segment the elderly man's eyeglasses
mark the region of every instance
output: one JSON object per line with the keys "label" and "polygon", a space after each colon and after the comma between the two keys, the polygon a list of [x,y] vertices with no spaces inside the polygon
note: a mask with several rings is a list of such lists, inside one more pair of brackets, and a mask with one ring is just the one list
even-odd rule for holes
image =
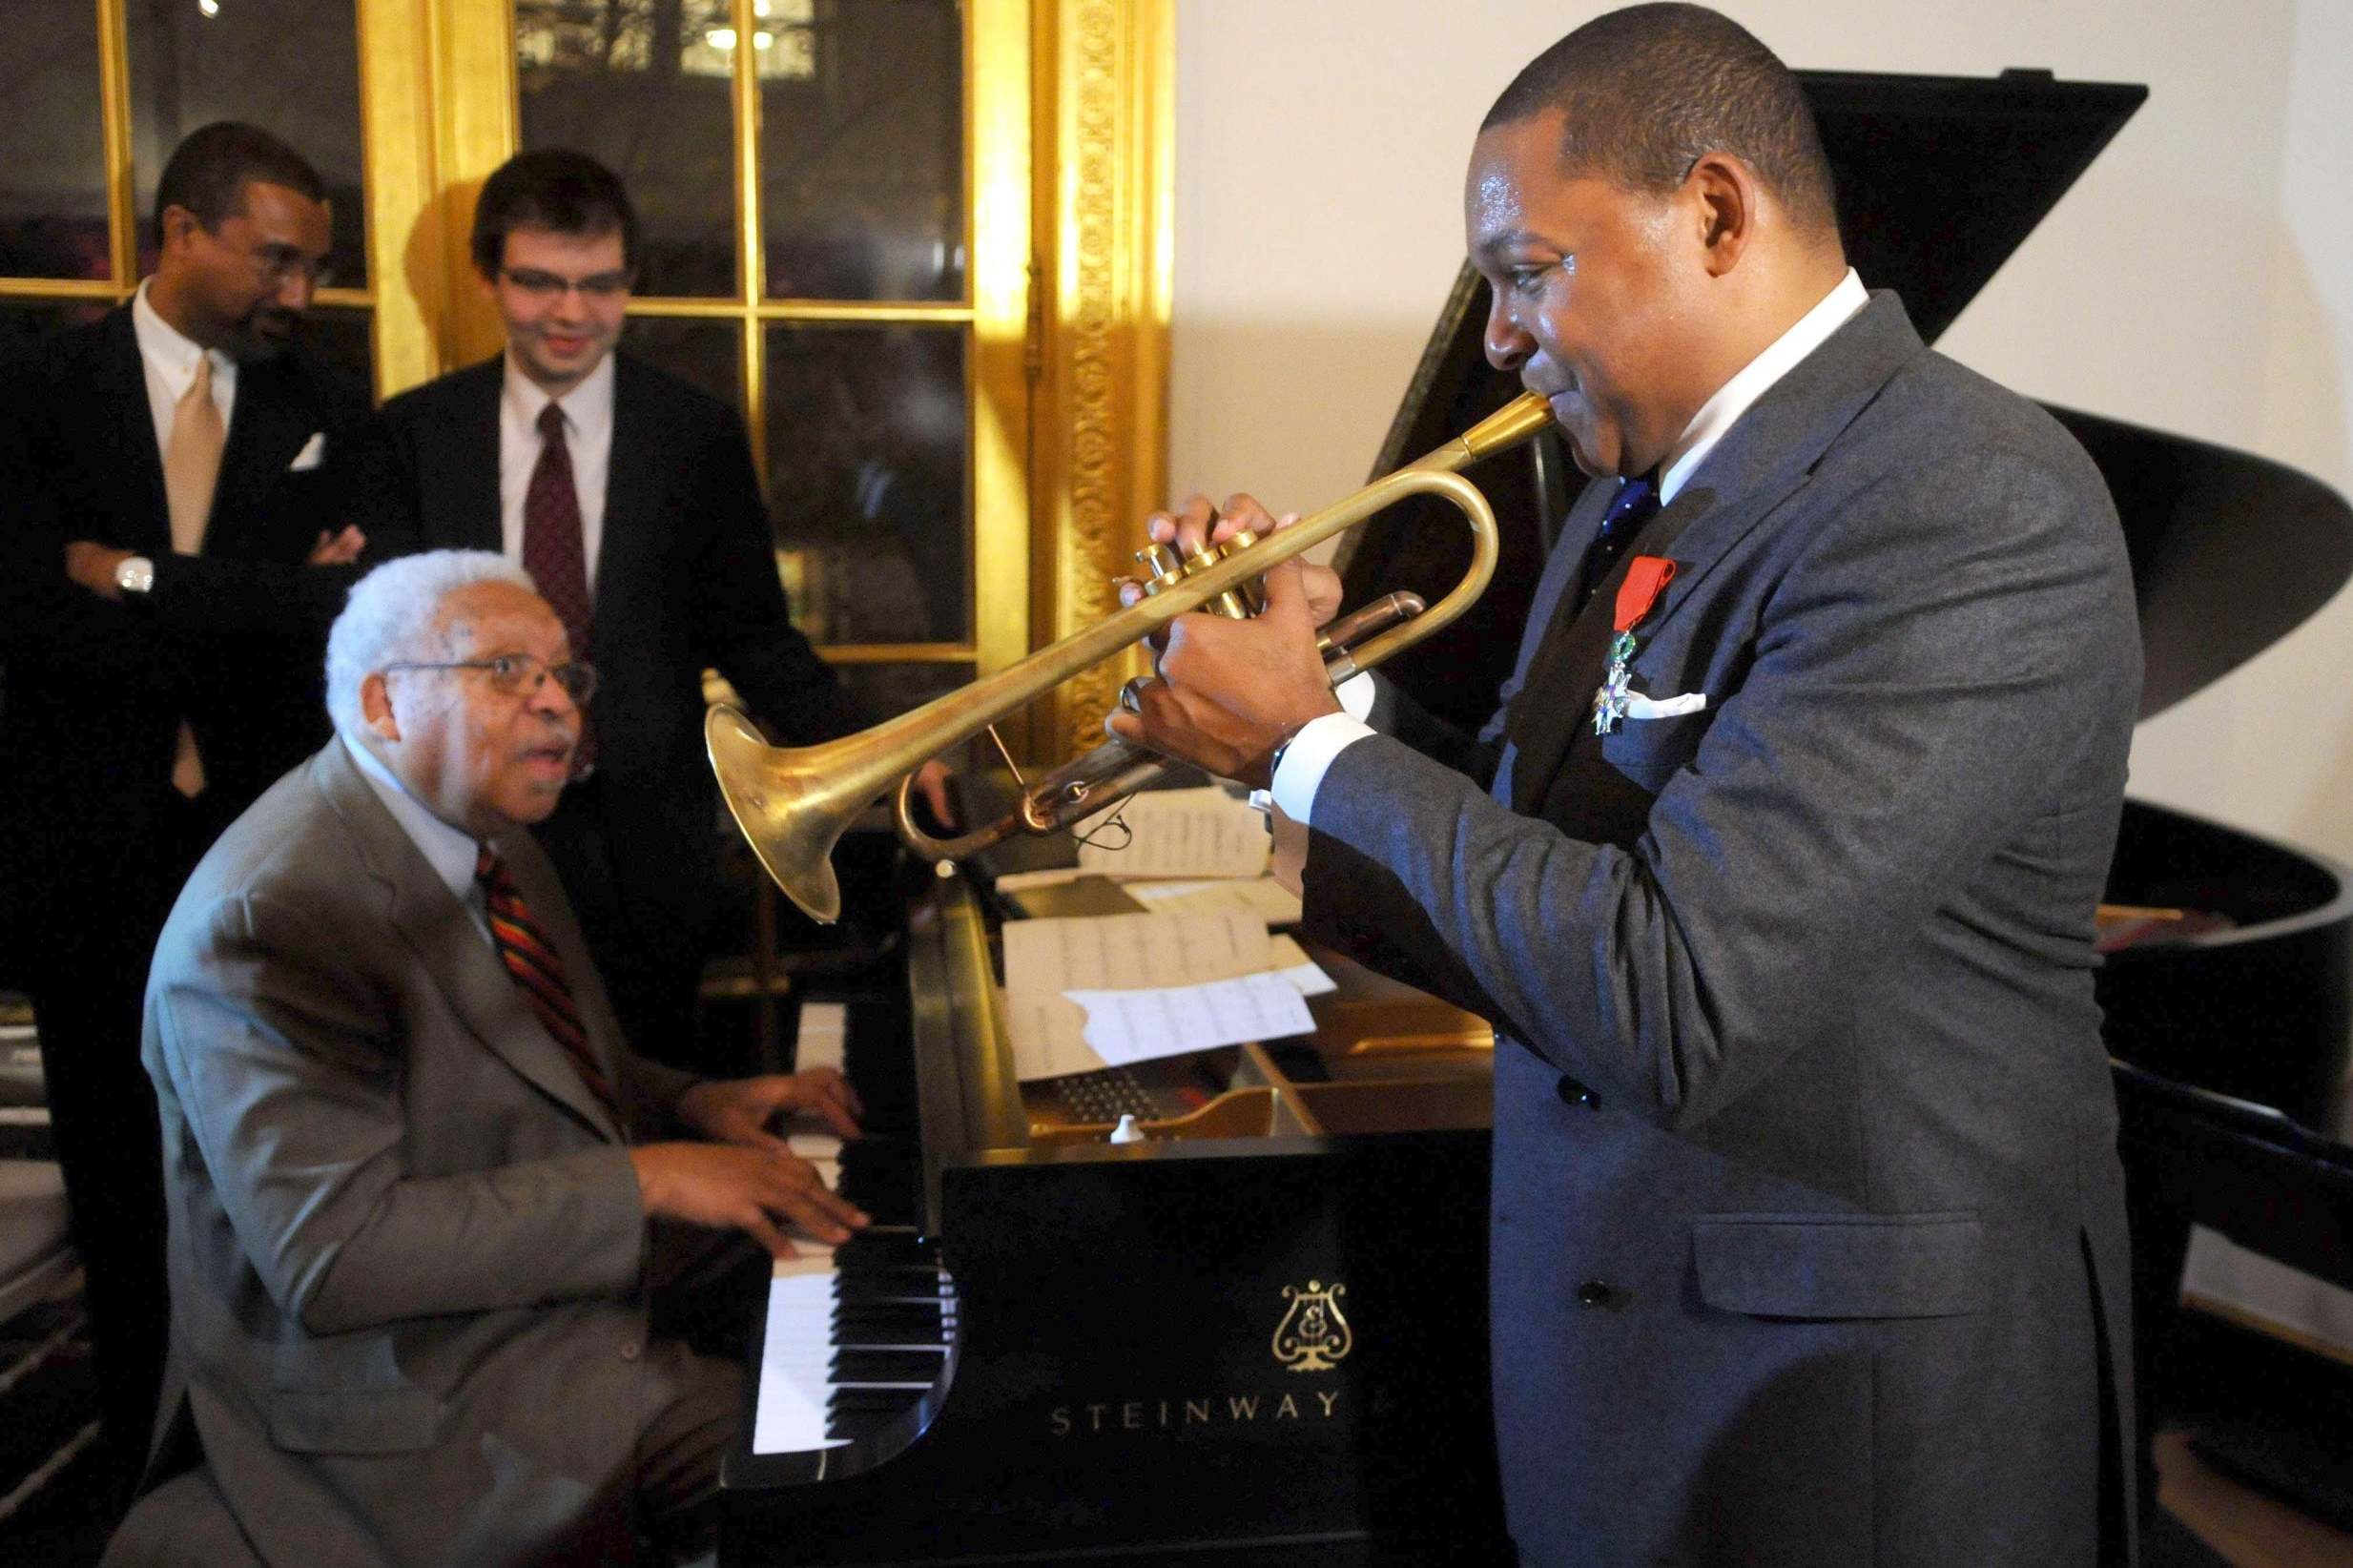
{"label": "elderly man's eyeglasses", "polygon": [[589,301],[609,302],[625,295],[631,286],[631,275],[626,270],[595,274],[585,278],[571,279],[537,269],[500,267],[500,273],[508,284],[534,302],[552,303],[568,291],[576,291]]}
{"label": "elderly man's eyeglasses", "polygon": [[383,671],[468,670],[485,672],[493,689],[508,696],[526,697],[536,695],[544,679],[554,679],[576,706],[587,706],[598,687],[598,672],[589,663],[575,661],[552,666],[528,653],[506,653],[481,660],[442,662],[403,662],[385,666]]}

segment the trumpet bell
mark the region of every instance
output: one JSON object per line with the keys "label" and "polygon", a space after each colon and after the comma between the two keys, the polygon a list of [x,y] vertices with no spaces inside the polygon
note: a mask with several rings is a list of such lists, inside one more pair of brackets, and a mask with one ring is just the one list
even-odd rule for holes
{"label": "trumpet bell", "polygon": [[749,718],[733,707],[719,705],[706,712],[706,748],[724,800],[765,869],[796,906],[819,923],[832,923],[839,918],[842,897],[829,856],[839,834],[838,818],[821,809],[826,792],[812,769],[788,765],[803,753],[770,747]]}

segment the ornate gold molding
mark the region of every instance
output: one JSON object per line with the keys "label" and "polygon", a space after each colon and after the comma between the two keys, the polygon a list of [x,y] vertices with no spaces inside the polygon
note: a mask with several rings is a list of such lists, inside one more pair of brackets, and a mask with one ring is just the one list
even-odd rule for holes
{"label": "ornate gold molding", "polygon": [[[1161,497],[1166,472],[1166,352],[1171,285],[1170,205],[1173,137],[1173,9],[1166,0],[1040,0],[1039,40],[1042,91],[1039,189],[1054,196],[1039,205],[1040,272],[1044,296],[1034,350],[1039,370],[1033,494],[1034,623],[1043,642],[1080,629],[1118,607],[1111,580],[1129,571],[1138,521]],[[1130,669],[1107,664],[1058,692],[1038,750],[1064,755],[1100,740],[1099,724]]]}

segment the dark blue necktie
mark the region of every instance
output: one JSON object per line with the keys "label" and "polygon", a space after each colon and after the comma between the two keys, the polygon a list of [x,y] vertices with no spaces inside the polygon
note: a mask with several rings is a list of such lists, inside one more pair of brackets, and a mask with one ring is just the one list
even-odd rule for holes
{"label": "dark blue necktie", "polygon": [[1581,609],[1646,523],[1661,509],[1656,485],[1646,476],[1623,481],[1608,505],[1581,564],[1576,604]]}

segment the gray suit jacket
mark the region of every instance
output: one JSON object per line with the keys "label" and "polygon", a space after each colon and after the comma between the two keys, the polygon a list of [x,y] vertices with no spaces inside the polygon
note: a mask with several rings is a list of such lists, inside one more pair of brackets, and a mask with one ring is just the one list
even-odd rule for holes
{"label": "gray suit jacket", "polygon": [[[162,1104],[174,1315],[167,1416],[186,1401],[215,1490],[261,1561],[281,1565],[485,1564],[533,1560],[627,1497],[635,1438],[660,1357],[650,1357],[641,1266],[648,1231],[626,1136],[537,1019],[477,926],[334,743],[276,784],[218,842],[191,877],[162,935],[149,984],[144,1056]],[[525,833],[499,846],[563,959],[593,1042],[639,1127],[658,1123],[692,1080],[628,1054],[551,869]],[[201,1493],[183,1485],[152,1495],[116,1537],[113,1560],[187,1561],[173,1506]]]}
{"label": "gray suit jacket", "polygon": [[1591,733],[1620,564],[1581,616],[1553,614],[1605,497],[1586,495],[1547,574],[1497,725],[1437,761],[1387,735],[1358,742],[1335,760],[1314,798],[1306,908],[1314,933],[1484,1014],[1498,1025],[1492,1252],[1494,1378],[1510,1525],[1532,1562],[2075,1565],[2127,1550],[2125,1246],[2113,1101],[2092,987],[2092,921],[2116,832],[2139,671],[2136,621],[2120,529],[2093,464],[2042,411],[1924,349],[1892,295],[1881,295],[1751,408],[1633,548],[1677,561],[1679,573],[1638,631],[1632,689],[1655,697],[1704,692],[1704,711]]}

